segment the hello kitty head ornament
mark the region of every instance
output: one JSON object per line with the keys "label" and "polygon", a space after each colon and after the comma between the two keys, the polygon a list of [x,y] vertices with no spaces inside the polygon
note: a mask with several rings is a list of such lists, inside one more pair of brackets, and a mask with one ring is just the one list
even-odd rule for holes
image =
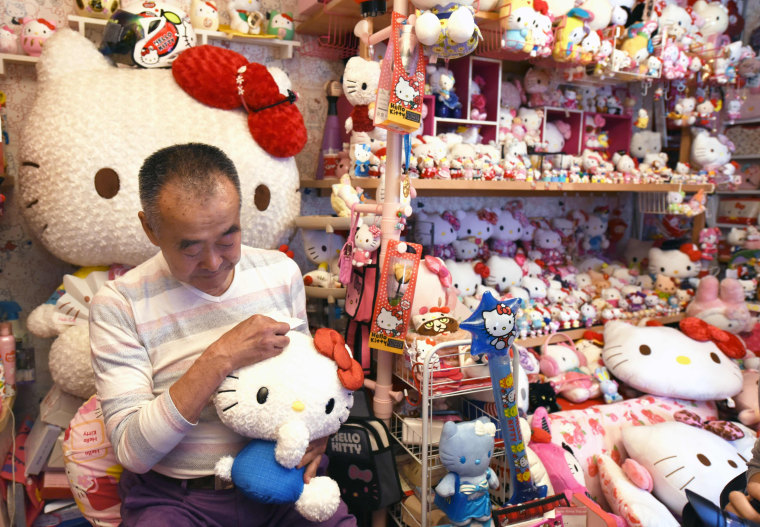
{"label": "hello kitty head ornament", "polygon": [[219,387],[214,403],[222,422],[237,433],[253,439],[234,458],[227,456],[218,460],[215,471],[220,478],[232,481],[249,498],[270,503],[295,503],[296,510],[308,520],[322,522],[333,516],[340,502],[340,493],[337,483],[328,477],[315,477],[306,485],[303,481],[304,468],[296,469],[311,441],[335,433],[346,420],[353,405],[353,392],[364,384],[362,368],[353,358],[342,337],[335,330],[320,328],[313,338],[296,331],[288,332],[290,343],[279,355],[232,372]]}
{"label": "hello kitty head ornament", "polygon": [[[214,46],[200,46],[183,51],[174,62],[172,69],[156,68],[141,70],[114,67],[83,34],[61,27],[45,44],[45,50],[37,67],[37,97],[26,117],[19,148],[20,166],[18,195],[28,228],[53,255],[68,263],[85,266],[142,263],[157,251],[145,236],[136,215],[140,209],[137,175],[143,160],[159,149],[176,144],[196,142],[217,146],[234,162],[241,182],[241,223],[243,244],[274,249],[286,238],[300,207],[298,171],[293,157],[306,142],[306,130],[299,110],[288,101],[255,114],[233,109],[243,106],[236,82],[240,77],[249,110],[287,100],[290,81],[282,70],[248,62],[242,55],[218,47],[225,60],[214,60],[213,85],[204,84],[213,76],[204,69],[213,59],[186,62],[181,76],[178,69],[186,52],[201,53]],[[74,93],[108,93],[111,108],[131,108],[132,112],[92,111],[92,99],[70,96]],[[221,110],[188,94],[200,86],[208,88],[207,95],[229,109]],[[294,125],[281,132],[261,124],[278,115]],[[182,77],[188,84],[184,90],[175,78]],[[237,73],[245,65],[246,73]]]}
{"label": "hello kitty head ornament", "polygon": [[734,147],[730,140],[725,136],[721,135],[715,136],[703,129],[697,129],[699,130],[693,139],[691,149],[691,162],[698,165],[705,171],[716,170],[730,162]]}

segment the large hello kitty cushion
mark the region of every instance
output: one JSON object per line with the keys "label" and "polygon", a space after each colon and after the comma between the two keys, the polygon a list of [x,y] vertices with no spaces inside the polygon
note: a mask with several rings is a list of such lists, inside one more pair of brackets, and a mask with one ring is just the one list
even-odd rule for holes
{"label": "large hello kitty cushion", "polygon": [[678,330],[664,326],[637,327],[620,321],[610,321],[604,327],[604,347],[602,358],[607,368],[615,378],[644,393],[690,400],[719,400],[734,396],[742,390],[742,374],[736,363],[730,359],[712,342],[699,342],[688,337]]}
{"label": "large hello kitty cushion", "polygon": [[[143,159],[160,148],[188,142],[201,142],[220,147],[235,163],[241,182],[243,244],[273,249],[285,239],[300,206],[298,171],[293,157],[275,157],[267,153],[251,136],[245,111],[212,108],[188,95],[174,80],[171,69],[139,69],[114,67],[100,53],[92,42],[73,30],[61,28],[47,41],[38,66],[37,98],[24,120],[25,126],[21,138],[18,189],[22,212],[31,231],[52,254],[68,263],[80,265],[140,264],[157,251],[144,234],[136,213],[140,210],[137,176]],[[276,68],[269,68],[269,72],[283,93],[291,87],[284,73]]]}
{"label": "large hello kitty cushion", "polygon": [[602,404],[583,409],[555,412],[548,415],[553,432],[551,440],[558,443],[565,442],[571,447],[583,469],[587,490],[598,503],[605,503],[605,497],[602,490],[595,458],[600,454],[607,454],[616,462],[621,463],[627,456],[621,435],[621,428],[633,426],[645,426],[673,420],[674,414],[681,410],[687,410],[697,415],[704,421],[717,419],[717,411],[714,403],[710,401],[689,401],[672,399],[664,397],[645,396],[610,404]]}
{"label": "large hello kitty cushion", "polygon": [[635,460],[650,472],[654,481],[654,493],[668,508],[674,515],[680,515],[687,502],[685,490],[687,488],[720,506],[720,493],[728,482],[745,471],[747,462],[732,445],[712,432],[679,422],[666,422],[651,426],[623,428],[622,433],[623,442],[630,458]]}

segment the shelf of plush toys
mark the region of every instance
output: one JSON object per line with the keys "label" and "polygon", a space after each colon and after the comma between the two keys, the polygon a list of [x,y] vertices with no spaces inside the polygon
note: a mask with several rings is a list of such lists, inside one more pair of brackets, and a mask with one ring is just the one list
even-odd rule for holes
{"label": "shelf of plush toys", "polygon": [[[244,35],[230,31],[216,31],[194,28],[197,41],[197,45],[204,45],[212,41],[232,41],[271,47],[275,49],[276,58],[283,59],[289,59],[293,57],[294,49],[300,47],[301,43],[295,40],[285,40],[274,38],[270,35]],[[104,19],[72,15],[68,15],[68,24],[84,36],[88,28],[103,28],[109,20]],[[10,53],[0,53],[0,75],[4,75],[6,64],[36,64],[39,60],[39,56]]]}
{"label": "shelf of plush toys", "polygon": [[[535,196],[537,191],[545,194],[590,193],[642,192],[644,193],[677,191],[682,190],[689,193],[701,191],[712,193],[715,187],[711,184],[643,183],[639,184],[629,183],[568,183],[535,181],[483,180],[447,180],[418,178],[411,181],[419,196],[448,195],[494,195]],[[301,179],[300,188],[329,189],[338,182],[337,178],[319,180]],[[351,184],[366,189],[377,188],[381,180],[377,178],[356,178],[351,178]]]}

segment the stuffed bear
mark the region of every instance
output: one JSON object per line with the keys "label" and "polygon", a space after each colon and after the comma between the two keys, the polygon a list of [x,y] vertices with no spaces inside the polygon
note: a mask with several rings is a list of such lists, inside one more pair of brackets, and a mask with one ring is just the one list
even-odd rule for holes
{"label": "stuffed bear", "polygon": [[225,456],[218,461],[215,468],[216,476],[231,482],[249,498],[267,503],[295,503],[296,510],[308,520],[322,522],[333,516],[340,502],[340,491],[336,482],[327,476],[315,477],[305,484],[303,480],[304,468],[296,469],[311,441],[335,433],[346,420],[353,405],[353,392],[363,385],[362,367],[354,360],[341,335],[332,329],[319,328],[313,338],[296,331],[288,332],[290,343],[279,355],[232,372],[219,387],[213,402],[221,421],[237,433],[252,439],[235,457]]}
{"label": "stuffed bear", "polygon": [[[176,59],[172,70],[157,68],[142,70],[113,67],[89,39],[72,30],[63,27],[48,40],[38,66],[37,99],[25,119],[25,127],[20,138],[19,157],[29,162],[20,168],[17,192],[28,229],[37,236],[47,250],[61,260],[79,266],[137,265],[157,252],[144,234],[136,215],[140,209],[137,175],[143,160],[157,149],[183,142],[200,142],[218,146],[234,161],[241,180],[243,243],[266,248],[275,248],[287,238],[300,207],[298,171],[293,157],[306,143],[306,129],[298,109],[290,102],[254,114],[232,110],[243,105],[236,84],[239,69],[246,64],[248,70],[240,77],[247,106],[255,108],[283,100],[291,86],[283,71],[252,63],[233,51],[205,46],[188,49]],[[86,334],[68,340],[66,336],[50,355],[50,373],[61,388],[84,398],[92,394],[80,392],[82,381],[67,368],[76,357],[84,355],[83,363],[89,362],[89,346]],[[77,329],[57,323],[54,304],[43,304],[28,315],[28,329],[36,335],[50,337]],[[139,120],[129,113],[93,112],[91,99],[70,96],[74,93],[110,93],[113,107],[140,109]],[[205,105],[180,86],[172,74],[200,87],[209,82],[211,99]],[[224,99],[230,111],[209,106],[216,99]],[[282,131],[262,124],[274,118],[283,124]],[[181,65],[181,56],[191,51],[208,57],[189,56]]]}

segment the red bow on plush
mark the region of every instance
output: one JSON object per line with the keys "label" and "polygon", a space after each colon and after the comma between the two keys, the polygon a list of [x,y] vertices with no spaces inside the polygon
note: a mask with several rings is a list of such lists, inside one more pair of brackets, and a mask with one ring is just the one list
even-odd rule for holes
{"label": "red bow on plush", "polygon": [[352,358],[346,346],[344,339],[337,331],[327,328],[319,328],[314,335],[314,344],[319,353],[328,357],[335,361],[338,367],[338,376],[343,386],[350,390],[356,390],[362,387],[364,378],[363,370],[360,364]]}
{"label": "red bow on plush", "polygon": [[715,326],[709,324],[703,320],[696,317],[688,317],[683,319],[679,322],[679,326],[682,332],[691,338],[701,342],[712,341],[724,353],[729,357],[735,359],[739,359],[745,356],[746,352],[745,346],[740,338]]}
{"label": "red bow on plush", "polygon": [[474,272],[480,276],[484,279],[489,277],[490,275],[490,269],[487,265],[482,262],[478,262],[474,267]]}
{"label": "red bow on plush", "polygon": [[172,72],[175,80],[184,91],[197,100],[212,107],[229,110],[243,106],[248,111],[248,127],[257,144],[270,155],[283,158],[293,156],[302,150],[307,140],[307,133],[302,115],[295,105],[295,94],[289,91],[288,95],[283,95],[273,77],[264,65],[249,62],[242,54],[226,49],[209,45],[201,45],[184,50],[172,64]]}
{"label": "red bow on plush", "polygon": [[504,304],[497,304],[496,306],[496,310],[498,314],[502,315],[506,314],[507,315],[511,315],[512,313],[511,308],[508,306]]}

